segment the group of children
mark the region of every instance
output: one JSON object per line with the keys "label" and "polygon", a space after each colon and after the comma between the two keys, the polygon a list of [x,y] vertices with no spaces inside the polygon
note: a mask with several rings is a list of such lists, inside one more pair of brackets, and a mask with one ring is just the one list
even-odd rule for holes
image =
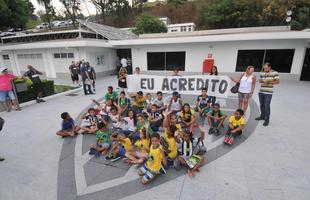
{"label": "group of children", "polygon": [[[207,96],[207,88],[202,88],[202,94],[197,97],[196,106],[192,109],[190,104],[182,102],[181,95],[177,92],[173,92],[172,96],[168,102],[164,100],[162,92],[157,92],[155,100],[150,93],[144,95],[142,91],[127,95],[122,91],[118,94],[114,91],[112,86],[109,86],[103,102],[92,101],[97,105],[93,108],[88,109],[88,112],[82,115],[82,122],[80,126],[75,125],[74,121],[68,113],[61,113],[62,123],[62,130],[56,134],[64,137],[71,136],[75,136],[79,131],[83,131],[83,134],[94,134],[96,137],[96,141],[90,148],[89,153],[96,156],[103,156],[105,160],[115,161],[122,158],[125,163],[137,165],[139,168],[138,173],[141,177],[141,183],[146,184],[153,180],[155,176],[161,173],[165,173],[166,167],[173,167],[178,170],[182,165],[187,167],[189,176],[194,176],[203,162],[204,158],[202,154],[206,152],[203,142],[205,135],[203,124],[198,124],[198,119],[207,119],[210,128],[208,133],[219,135],[220,131],[227,116],[220,108],[220,104],[216,103],[214,97]],[[241,134],[245,123],[244,114],[242,110],[238,109],[229,119],[229,126],[223,142],[232,145],[236,135]],[[195,139],[194,134],[197,129],[199,133],[199,137]],[[197,148],[201,149],[197,152]]]}

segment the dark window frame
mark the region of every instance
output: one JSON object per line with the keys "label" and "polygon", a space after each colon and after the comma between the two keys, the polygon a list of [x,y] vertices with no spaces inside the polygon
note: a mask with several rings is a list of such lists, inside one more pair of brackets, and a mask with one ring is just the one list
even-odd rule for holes
{"label": "dark window frame", "polygon": [[[185,71],[186,57],[186,51],[169,51],[165,52],[147,52],[147,69],[152,71],[153,70],[158,70],[171,71],[175,69],[176,68],[180,70],[181,71]],[[180,56],[180,58],[177,57]]]}

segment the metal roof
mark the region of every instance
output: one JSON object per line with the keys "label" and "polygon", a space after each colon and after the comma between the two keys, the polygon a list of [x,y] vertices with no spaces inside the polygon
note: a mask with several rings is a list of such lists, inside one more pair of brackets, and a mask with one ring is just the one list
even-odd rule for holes
{"label": "metal roof", "polygon": [[82,20],[78,19],[77,21],[81,24],[92,30],[98,34],[99,34],[108,39],[109,40],[122,40],[135,39],[139,37],[130,31],[124,30],[123,30],[113,27],[96,23],[87,21],[88,20]]}

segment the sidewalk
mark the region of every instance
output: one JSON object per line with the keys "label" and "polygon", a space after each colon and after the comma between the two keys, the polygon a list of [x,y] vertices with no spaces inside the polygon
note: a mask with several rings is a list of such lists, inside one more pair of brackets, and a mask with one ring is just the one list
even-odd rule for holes
{"label": "sidewalk", "polygon": [[[121,190],[116,185],[104,199],[116,199],[115,193],[123,193],[124,199],[196,199],[288,199],[310,199],[310,136],[307,124],[310,111],[310,82],[283,80],[280,85],[276,86],[275,93],[272,100],[272,115],[269,127],[263,127],[261,122],[248,139],[228,153],[201,168],[201,172],[193,179],[183,175],[162,184],[147,186],[143,186],[145,190],[129,196],[125,193],[131,187]],[[63,200],[60,193],[66,190],[58,181],[60,177],[70,173],[74,174],[76,166],[70,163],[59,162],[71,157],[76,160],[74,149],[63,148],[63,142],[74,147],[78,141],[69,138],[63,139],[55,135],[56,131],[60,129],[60,112],[68,111],[74,118],[84,109],[91,104],[91,98],[102,98],[108,85],[116,86],[117,82],[115,75],[98,79],[97,84],[97,94],[92,96],[84,96],[81,90],[77,96],[60,96],[43,103],[27,106],[20,112],[0,113],[6,121],[4,129],[0,135],[0,155],[6,158],[5,162],[0,162],[0,199],[7,200],[23,199],[40,200]],[[98,192],[78,197],[73,194],[71,199],[102,199]],[[66,182],[76,188],[75,180],[80,175],[75,173],[75,179]],[[258,96],[256,92],[253,99],[258,103]],[[59,170],[67,173],[58,175]],[[159,176],[158,179],[169,177],[168,173],[166,177]],[[95,166],[103,166],[98,162]],[[89,168],[94,171],[99,168]],[[105,178],[109,175],[106,170]],[[93,176],[100,176],[99,172]],[[113,180],[107,183],[113,184]],[[84,166],[85,169],[90,166]]]}

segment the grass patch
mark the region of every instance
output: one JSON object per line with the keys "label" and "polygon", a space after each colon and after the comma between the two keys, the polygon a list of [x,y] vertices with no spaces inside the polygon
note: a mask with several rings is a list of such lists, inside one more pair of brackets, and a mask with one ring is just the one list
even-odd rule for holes
{"label": "grass patch", "polygon": [[55,93],[60,93],[75,89],[79,88],[77,87],[68,86],[62,85],[54,85],[54,89]]}

